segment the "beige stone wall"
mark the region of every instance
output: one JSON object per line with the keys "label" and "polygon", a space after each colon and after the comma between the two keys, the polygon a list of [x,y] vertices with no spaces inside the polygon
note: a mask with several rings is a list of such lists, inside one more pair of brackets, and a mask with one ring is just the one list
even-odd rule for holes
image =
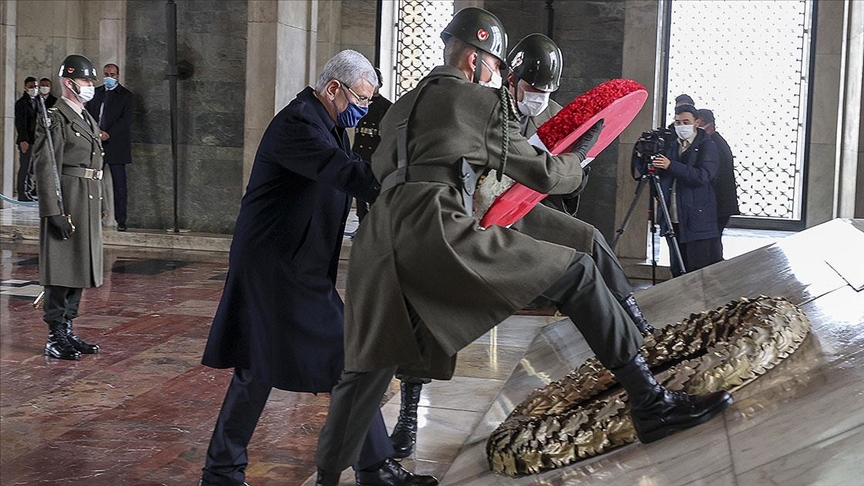
{"label": "beige stone wall", "polygon": [[[14,105],[19,89],[15,80],[16,36],[17,31],[16,20],[17,0],[5,0],[0,3],[0,60],[2,91],[3,101],[0,107],[0,128],[2,132],[0,136],[0,157],[2,157],[2,167],[0,167],[0,192],[12,198],[15,178],[15,173],[17,161],[17,150],[15,150]],[[5,203],[1,203],[0,207],[5,207]]]}

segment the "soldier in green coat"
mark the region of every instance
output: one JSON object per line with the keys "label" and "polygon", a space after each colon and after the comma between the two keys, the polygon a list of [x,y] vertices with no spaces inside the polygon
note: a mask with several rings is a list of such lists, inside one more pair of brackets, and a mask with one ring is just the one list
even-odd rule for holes
{"label": "soldier in green coat", "polygon": [[77,315],[83,288],[98,287],[103,283],[103,260],[101,219],[105,206],[102,193],[102,150],[98,124],[83,107],[93,97],[96,72],[91,62],[85,56],[71,55],[64,60],[59,72],[63,96],[47,113],[47,121],[42,117],[37,124],[34,158],[36,180],[39,197],[40,231],[40,280],[45,292],[43,320],[49,325],[49,334],[43,354],[54,358],[76,360],[83,354],[97,354],[100,347],[82,340],[73,332],[72,321]]}
{"label": "soldier in green coat", "polygon": [[[618,260],[601,233],[591,225],[573,217],[567,210],[567,204],[576,198],[558,195],[547,198],[511,227],[536,239],[550,242],[569,247],[591,256],[606,284],[643,335],[653,333],[654,329],[647,321],[633,295],[633,289]],[[543,34],[530,34],[518,42],[508,54],[507,63],[509,70],[508,82],[511,94],[516,102],[519,116],[520,135],[531,138],[541,125],[563,108],[550,98],[550,94],[559,88],[563,64],[561,51],[555,42]],[[398,373],[396,377],[400,380],[400,412],[391,437],[397,457],[407,457],[412,451],[416,440],[417,426],[417,409],[423,385],[429,382],[428,378],[406,376]],[[588,180],[584,175],[577,194]],[[541,301],[530,305],[541,305]]]}
{"label": "soldier in green coat", "polygon": [[[346,370],[332,392],[328,418],[319,438],[317,455],[318,485],[337,485],[340,472],[355,460],[370,422],[396,370],[442,380],[452,377],[457,351],[539,296],[552,303],[572,319],[602,364],[611,370],[628,393],[635,428],[642,442],[654,441],[720,414],[732,401],[726,391],[698,397],[670,392],[657,383],[638,350],[643,341],[637,328],[609,290],[589,255],[500,226],[481,229],[469,206],[477,177],[492,168],[541,193],[566,194],[578,188],[582,174],[581,163],[603,127],[594,127],[575,146],[574,152],[555,157],[530,145],[519,133],[518,118],[508,91],[503,89],[499,72],[506,53],[506,35],[500,20],[480,8],[466,8],[457,13],[443,32],[445,65],[438,67],[391,107],[381,124],[381,143],[372,160],[373,171],[381,183],[381,192],[354,240],[346,290],[345,335]],[[371,281],[377,282],[373,289],[362,284]]]}

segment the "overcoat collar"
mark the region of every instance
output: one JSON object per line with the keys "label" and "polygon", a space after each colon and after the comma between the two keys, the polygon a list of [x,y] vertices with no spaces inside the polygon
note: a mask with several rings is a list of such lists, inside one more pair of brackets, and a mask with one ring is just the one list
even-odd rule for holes
{"label": "overcoat collar", "polygon": [[310,106],[314,107],[314,111],[322,121],[325,127],[328,131],[332,131],[337,128],[335,122],[331,117],[322,103],[315,95],[315,91],[312,87],[308,86],[296,96],[298,99],[306,101]]}
{"label": "overcoat collar", "polygon": [[456,67],[448,65],[442,65],[436,67],[427,75],[426,79],[442,77],[448,77],[459,78],[465,82],[469,82],[464,73]]}
{"label": "overcoat collar", "polygon": [[[79,115],[72,106],[69,105],[65,100],[61,99],[61,102],[56,103],[55,106],[58,110],[62,112],[75,128],[77,132],[84,134],[93,139],[98,141],[99,137],[95,131],[97,124],[90,114],[85,110]],[[92,129],[88,124],[87,120],[94,128]],[[87,118],[86,122],[83,117],[82,116]]]}

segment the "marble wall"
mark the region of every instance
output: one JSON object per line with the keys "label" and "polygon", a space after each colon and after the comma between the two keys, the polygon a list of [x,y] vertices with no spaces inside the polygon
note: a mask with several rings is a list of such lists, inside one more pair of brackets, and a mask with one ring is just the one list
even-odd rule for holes
{"label": "marble wall", "polygon": [[[0,78],[3,99],[0,109],[0,154],[3,162],[0,168],[0,192],[11,197],[15,183],[15,162],[17,158],[15,147],[14,110],[15,100],[19,91],[15,78],[15,70],[8,67],[15,65],[16,50],[17,16],[17,0],[6,0],[0,3],[0,67],[2,71]],[[0,203],[0,207],[5,207],[5,203]]]}
{"label": "marble wall", "polygon": [[[200,231],[231,233],[257,145],[272,116],[314,79],[326,60],[343,47],[356,49],[375,61],[376,0],[184,0],[178,4],[179,58],[194,63],[196,75],[179,83],[180,121],[180,227]],[[165,2],[149,0],[4,0],[0,6],[0,46],[4,100],[2,111],[2,168],[0,182],[4,193],[11,194],[14,177],[14,128],[12,108],[24,75],[52,76],[65,55],[75,52],[89,56],[98,67],[111,60],[120,64],[122,80],[136,95],[138,105],[133,136],[135,162],[130,168],[130,226],[165,229],[173,225],[168,83],[165,79]],[[861,53],[861,3],[845,0],[817,3],[816,37],[805,216],[808,227],[836,216],[864,216],[864,166],[861,121],[861,76],[841,75],[841,65]],[[660,0],[557,1],[555,6],[555,38],[564,50],[565,66],[562,88],[553,98],[564,103],[602,81],[620,76],[638,80],[656,96],[654,69],[657,50],[657,10]],[[634,184],[626,167],[632,145],[643,129],[654,125],[654,101],[651,97],[633,125],[596,161],[579,215],[611,238],[632,198]],[[512,44],[528,33],[546,31],[545,1],[526,0],[457,0],[454,7],[479,6],[495,12],[507,26]],[[618,249],[625,258],[644,259],[645,227],[637,222],[640,206]]]}
{"label": "marble wall", "polygon": [[[585,0],[576,2],[555,2],[553,39],[561,48],[564,61],[561,88],[551,97],[563,105],[602,82],[622,76],[622,64],[626,2],[622,0],[606,1]],[[579,217],[597,227],[610,240],[615,231],[615,214],[613,202],[618,198],[617,177],[618,143],[607,148],[592,164],[589,182],[580,202]],[[487,0],[484,6],[503,22],[512,46],[526,35],[537,32],[546,33],[546,12],[544,3],[536,0]]]}
{"label": "marble wall", "polygon": [[[245,111],[248,1],[244,0],[189,0],[177,3],[178,60],[190,62],[194,67],[194,76],[178,82],[179,138],[179,227],[197,231],[227,233],[232,232],[243,190],[244,115]],[[135,93],[137,104],[132,136],[133,144],[133,164],[128,168],[129,186],[129,227],[173,228],[173,193],[169,97],[169,84],[165,77],[167,36],[165,3],[146,0],[128,0],[126,50],[129,61],[125,70],[126,85]]]}

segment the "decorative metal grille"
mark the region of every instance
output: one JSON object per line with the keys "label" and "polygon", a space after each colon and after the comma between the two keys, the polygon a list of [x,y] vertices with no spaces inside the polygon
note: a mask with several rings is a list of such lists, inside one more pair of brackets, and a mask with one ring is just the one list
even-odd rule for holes
{"label": "decorative metal grille", "polygon": [[396,51],[396,99],[406,92],[414,88],[421,79],[430,72],[432,68],[443,63],[443,44],[440,38],[440,33],[453,16],[453,0],[399,0],[397,29],[398,33]]}
{"label": "decorative metal grille", "polygon": [[694,99],[697,108],[709,108],[715,113],[717,129],[729,143],[735,157],[735,170],[740,209],[743,216],[748,216],[793,221],[801,220],[805,116],[809,77],[809,61],[812,0],[687,1],[673,0],[669,58],[668,111],[674,118],[674,97],[685,92]]}

